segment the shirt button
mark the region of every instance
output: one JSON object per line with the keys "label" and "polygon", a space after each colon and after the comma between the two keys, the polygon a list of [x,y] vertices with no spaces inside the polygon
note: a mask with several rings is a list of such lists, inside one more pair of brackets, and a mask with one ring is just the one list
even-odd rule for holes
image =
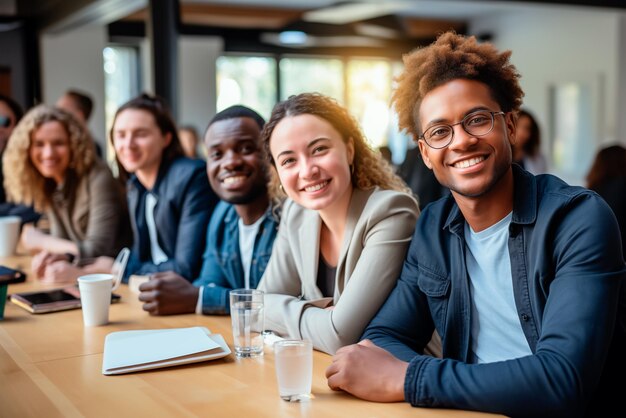
{"label": "shirt button", "polygon": [[529,315],[528,315],[524,313],[522,314],[521,315],[522,320],[526,322],[527,321],[530,319]]}

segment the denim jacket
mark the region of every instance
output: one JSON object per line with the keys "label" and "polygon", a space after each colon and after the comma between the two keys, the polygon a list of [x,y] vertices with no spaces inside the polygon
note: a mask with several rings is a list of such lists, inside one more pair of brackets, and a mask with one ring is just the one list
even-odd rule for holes
{"label": "denim jacket", "polygon": [[[207,246],[204,254],[201,275],[192,283],[198,287],[203,287],[202,294],[202,314],[229,314],[229,290],[244,287],[244,274],[239,247],[239,233],[238,225],[239,217],[233,205],[225,202],[220,202],[214,212],[207,230]],[[250,288],[256,288],[264,272],[269,260],[278,229],[279,221],[270,206],[267,211],[258,231],[255,241],[250,270]]]}
{"label": "denim jacket", "polygon": [[[625,289],[622,285],[626,274],[617,222],[609,207],[597,194],[581,187],[571,187],[552,175],[534,176],[514,165],[514,202],[508,242],[515,302],[521,325],[533,355],[494,363],[470,364],[471,294],[465,260],[464,219],[451,195],[428,206],[420,216],[398,284],[384,305],[365,331],[363,338],[368,338],[409,364],[405,379],[405,399],[413,405],[453,408],[499,413],[511,416],[596,416],[613,407],[623,410],[626,349],[625,338]],[[443,359],[421,355],[435,328],[442,338]]]}
{"label": "denim jacket", "polygon": [[[134,240],[130,258],[125,273],[126,278],[131,274],[146,274],[171,270],[176,272],[190,281],[198,275],[201,265],[201,255],[205,245],[205,233],[211,214],[219,199],[209,185],[204,162],[180,157],[170,162],[162,162],[156,182],[149,192],[134,175],[127,181],[127,197]],[[152,193],[157,199],[154,215],[159,245],[169,259],[157,265],[152,262],[149,235],[145,217],[145,198],[148,193]]]}

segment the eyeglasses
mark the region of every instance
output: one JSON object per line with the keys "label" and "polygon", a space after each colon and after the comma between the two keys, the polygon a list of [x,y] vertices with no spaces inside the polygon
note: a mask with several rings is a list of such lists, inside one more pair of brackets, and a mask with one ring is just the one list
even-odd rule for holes
{"label": "eyeglasses", "polygon": [[5,127],[5,128],[10,126],[12,122],[11,118],[9,116],[1,115],[0,116],[0,127]]}
{"label": "eyeglasses", "polygon": [[475,137],[484,136],[491,132],[494,126],[495,115],[505,115],[505,112],[501,112],[483,111],[481,110],[468,114],[459,122],[452,124],[438,124],[430,127],[417,139],[423,139],[431,148],[440,149],[447,147],[452,141],[454,137],[454,129],[453,127],[460,124],[465,132]]}

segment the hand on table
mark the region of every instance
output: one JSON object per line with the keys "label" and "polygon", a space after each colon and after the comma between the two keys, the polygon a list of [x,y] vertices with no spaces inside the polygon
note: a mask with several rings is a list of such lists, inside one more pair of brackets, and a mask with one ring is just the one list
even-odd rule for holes
{"label": "hand on table", "polygon": [[195,312],[197,302],[199,295],[199,289],[193,285],[181,276],[173,272],[160,272],[152,275],[149,281],[141,284],[139,287],[140,292],[139,296],[139,300],[144,302],[143,309],[153,315],[167,315],[174,314],[191,313]]}
{"label": "hand on table", "polygon": [[43,283],[75,283],[79,276],[83,275],[82,269],[71,263],[65,260],[50,262],[45,268],[44,275],[40,278]]}
{"label": "hand on table", "polygon": [[340,348],[333,357],[333,361],[326,371],[329,387],[334,390],[342,390],[362,399],[379,402],[395,402],[404,400],[404,382],[408,363],[401,361],[385,350],[375,345],[369,340],[364,340],[358,343]]}
{"label": "hand on table", "polygon": [[82,269],[84,274],[107,273],[111,273],[113,268],[114,260],[112,257],[104,256],[100,256],[90,260],[89,264],[85,264]]}
{"label": "hand on table", "polygon": [[46,268],[53,263],[59,261],[68,261],[68,255],[51,253],[46,251],[40,251],[32,258],[31,265],[31,270],[37,278],[42,279],[44,278]]}

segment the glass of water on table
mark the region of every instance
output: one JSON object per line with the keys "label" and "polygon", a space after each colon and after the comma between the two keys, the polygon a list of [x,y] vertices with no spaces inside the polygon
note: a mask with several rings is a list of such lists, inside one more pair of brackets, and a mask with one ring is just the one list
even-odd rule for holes
{"label": "glass of water on table", "polygon": [[299,402],[311,399],[312,375],[313,362],[312,359],[312,342],[308,340],[291,340],[287,339],[277,341],[273,344],[275,365],[279,395],[283,400],[291,402]]}
{"label": "glass of water on table", "polygon": [[252,289],[236,289],[230,291],[230,310],[232,325],[234,348],[236,357],[245,358],[262,356],[264,344],[262,334],[264,327],[264,296],[263,291]]}

